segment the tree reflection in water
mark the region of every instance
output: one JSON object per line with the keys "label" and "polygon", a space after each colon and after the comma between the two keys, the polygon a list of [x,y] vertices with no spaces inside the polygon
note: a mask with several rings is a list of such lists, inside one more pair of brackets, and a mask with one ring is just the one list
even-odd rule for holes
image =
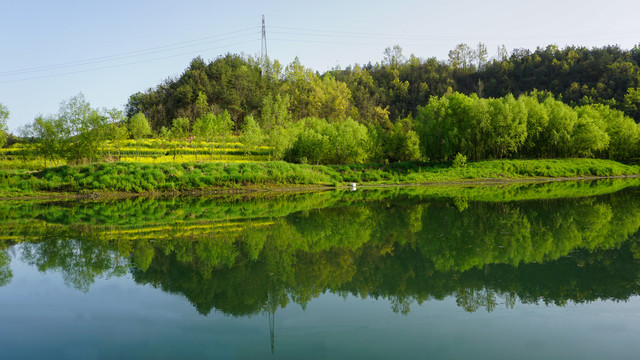
{"label": "tree reflection in water", "polygon": [[[215,310],[233,316],[268,314],[273,345],[273,322],[276,311],[292,303],[303,306],[324,292],[346,295],[389,299],[394,312],[408,314],[412,304],[453,296],[465,311],[493,310],[498,306],[514,307],[518,302],[561,305],[607,299],[624,300],[639,293],[640,247],[637,236],[640,225],[640,192],[633,186],[619,192],[621,182],[610,182],[519,186],[513,187],[457,189],[453,197],[448,189],[409,189],[293,194],[272,198],[226,198],[129,199],[106,202],[58,203],[12,203],[0,206],[0,221],[3,231],[0,255],[0,287],[10,283],[12,276],[8,248],[18,245],[20,259],[42,271],[61,271],[67,285],[86,292],[97,277],[122,276],[130,271],[136,284],[150,284],[166,292],[185,296],[204,316]],[[531,200],[537,195],[546,199]]]}

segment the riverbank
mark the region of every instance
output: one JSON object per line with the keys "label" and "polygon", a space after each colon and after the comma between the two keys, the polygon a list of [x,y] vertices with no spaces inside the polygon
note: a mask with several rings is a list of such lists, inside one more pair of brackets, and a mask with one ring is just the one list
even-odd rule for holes
{"label": "riverbank", "polygon": [[410,184],[420,185],[453,184],[472,184],[523,181],[569,180],[636,176],[640,175],[640,166],[599,159],[554,159],[550,160],[496,160],[471,163],[457,167],[444,163],[410,163],[347,165],[306,165],[281,162],[264,162],[233,164],[209,163],[157,164],[113,163],[73,166],[60,166],[32,172],[0,171],[0,199],[54,197],[106,197],[134,195],[154,195],[168,193],[192,194],[215,193],[229,193],[299,189],[321,189],[341,187],[353,182],[361,186],[376,186]]}

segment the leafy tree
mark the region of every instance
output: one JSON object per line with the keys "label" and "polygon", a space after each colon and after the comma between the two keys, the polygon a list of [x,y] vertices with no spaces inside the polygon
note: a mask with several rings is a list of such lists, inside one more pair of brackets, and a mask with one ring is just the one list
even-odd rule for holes
{"label": "leafy tree", "polygon": [[151,127],[150,127],[147,119],[143,113],[138,112],[129,119],[128,125],[129,131],[132,137],[137,140],[141,139],[144,137],[152,134]]}
{"label": "leafy tree", "polygon": [[474,52],[466,43],[461,43],[456,46],[453,50],[449,51],[449,61],[450,65],[454,68],[461,68],[465,72],[473,66],[472,64],[474,59]]}
{"label": "leafy tree", "polygon": [[7,107],[0,103],[0,148],[2,148],[6,143],[6,139],[7,135],[6,134],[8,131],[7,124],[7,120],[9,116],[9,112],[7,108]]}
{"label": "leafy tree", "polygon": [[535,94],[531,96],[522,96],[518,99],[524,104],[527,115],[527,123],[526,121],[527,136],[523,145],[523,154],[527,156],[536,157],[541,157],[542,155],[540,147],[542,135],[549,123],[549,115],[545,106],[539,102]]}
{"label": "leafy tree", "polygon": [[226,156],[228,150],[226,149],[229,138],[231,136],[233,129],[235,125],[231,118],[231,116],[227,110],[224,110],[221,114],[216,117],[215,128],[216,134],[220,139],[222,143],[224,155]]}
{"label": "leafy tree", "polygon": [[205,113],[196,120],[193,125],[193,134],[198,138],[203,139],[209,141],[213,140],[217,134],[216,123],[216,114],[209,112]]}
{"label": "leafy tree", "polygon": [[112,141],[116,148],[117,154],[117,161],[120,161],[121,157],[120,146],[121,142],[129,138],[129,133],[126,126],[125,127],[124,115],[122,111],[114,108],[112,109],[106,109],[102,111],[107,115],[108,123],[106,133],[106,139]]}
{"label": "leafy tree", "polygon": [[292,117],[290,110],[290,96],[286,93],[283,97],[278,93],[275,97],[270,95],[264,98],[261,113],[261,126],[269,133],[279,126],[284,126],[288,125]]}
{"label": "leafy tree", "polygon": [[[526,127],[527,117],[526,108],[522,102],[516,100],[511,94],[503,98],[487,100],[489,108],[490,136],[487,142],[488,147],[492,150],[494,158],[503,158],[505,155],[517,153],[527,137]],[[480,99],[476,101],[484,101]]]}
{"label": "leafy tree", "polygon": [[632,118],[637,122],[640,122],[640,87],[635,88],[628,88],[626,93],[624,97],[624,110],[626,114]]}
{"label": "leafy tree", "polygon": [[198,113],[199,111],[200,116],[204,114],[207,110],[208,112],[208,107],[209,107],[206,94],[204,92],[200,91],[197,98],[196,102],[196,106]]}
{"label": "leafy tree", "polygon": [[190,125],[189,119],[182,117],[174,119],[172,123],[171,134],[174,139],[186,139],[189,135],[189,123]]}
{"label": "leafy tree", "polygon": [[308,118],[304,120],[304,124],[294,135],[295,139],[285,155],[285,159],[296,162],[322,164],[339,164],[362,163],[368,158],[371,144],[367,128],[351,119],[329,123],[324,119]]}
{"label": "leafy tree", "polygon": [[569,106],[551,98],[547,98],[543,103],[549,116],[549,123],[540,136],[540,147],[544,156],[552,158],[557,157],[565,157],[571,155],[570,143],[571,145],[571,136],[577,121],[577,115]]}
{"label": "leafy tree", "polygon": [[606,125],[602,116],[596,108],[590,107],[577,108],[578,118],[571,139],[571,147],[574,154],[581,156],[590,157],[605,150],[609,146],[610,138],[606,131]]}
{"label": "leafy tree", "polygon": [[606,157],[613,159],[628,159],[638,156],[640,135],[640,129],[638,124],[632,119],[624,115],[622,111],[612,109],[607,106],[599,104],[595,104],[578,108],[576,110],[581,117],[590,117],[598,126],[598,127],[606,132],[605,136],[599,133],[595,136],[599,137],[593,141],[597,142],[609,139],[606,149]]}
{"label": "leafy tree", "polygon": [[420,159],[421,155],[419,145],[419,138],[417,134],[413,129],[413,120],[410,118],[405,118],[395,124],[390,132],[383,135],[382,143],[384,154],[384,159],[392,162],[399,161],[416,161]]}
{"label": "leafy tree", "polygon": [[258,146],[262,144],[264,139],[264,134],[257,121],[253,118],[254,117],[250,115],[245,118],[242,128],[242,131],[240,136],[240,140],[245,147],[246,154],[248,154]]}
{"label": "leafy tree", "polygon": [[96,110],[91,108],[89,102],[85,100],[84,95],[81,93],[67,100],[62,102],[57,116],[58,116],[65,128],[64,134],[67,135],[68,151],[68,160],[75,162],[93,161],[97,159],[99,146],[106,138],[106,131],[107,117]]}
{"label": "leafy tree", "polygon": [[60,159],[66,155],[67,151],[67,137],[65,125],[61,119],[52,115],[47,116],[39,116],[35,118],[33,123],[22,128],[22,137],[34,140],[34,149],[36,153],[44,158],[45,162],[50,161],[57,166]]}

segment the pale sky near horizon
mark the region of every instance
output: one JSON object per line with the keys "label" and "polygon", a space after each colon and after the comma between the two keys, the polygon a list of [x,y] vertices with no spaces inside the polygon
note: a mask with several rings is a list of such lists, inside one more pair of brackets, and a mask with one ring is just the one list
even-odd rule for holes
{"label": "pale sky near horizon", "polygon": [[15,133],[19,127],[31,122],[39,114],[56,113],[60,102],[82,92],[93,107],[124,107],[130,95],[157,85],[167,78],[179,76],[194,57],[199,56],[208,61],[230,52],[259,56],[261,48],[261,16],[265,14],[268,55],[286,65],[298,56],[304,66],[323,72],[335,67],[380,62],[386,47],[400,44],[405,55],[446,60],[448,51],[460,43],[485,43],[493,57],[498,46],[504,44],[508,49],[545,47],[549,44],[587,46],[618,45],[625,50],[640,43],[640,2],[615,0],[605,2],[592,0],[486,1],[433,1],[399,0],[380,3],[360,1],[259,1],[255,0],[221,1],[185,0],[181,1],[89,0],[0,0],[0,102],[10,110],[9,129]]}

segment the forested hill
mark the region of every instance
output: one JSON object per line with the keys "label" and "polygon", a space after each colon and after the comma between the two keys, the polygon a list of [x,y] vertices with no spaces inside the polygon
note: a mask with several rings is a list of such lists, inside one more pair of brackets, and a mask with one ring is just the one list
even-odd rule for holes
{"label": "forested hill", "polygon": [[568,47],[561,49],[552,45],[532,51],[524,49],[516,49],[509,55],[503,47],[495,58],[488,59],[486,47],[480,43],[476,48],[461,44],[449,52],[449,60],[443,61],[431,58],[425,60],[412,55],[406,58],[398,46],[386,49],[382,63],[352,66],[319,74],[305,67],[297,60],[285,67],[276,61],[261,62],[255,59],[229,54],[208,63],[196,57],[180,77],[167,80],[155,88],[132,95],[127,105],[127,116],[143,111],[156,131],[163,126],[170,127],[174,118],[183,117],[193,120],[206,112],[226,109],[231,115],[237,130],[247,115],[278,120],[274,113],[287,102],[292,120],[308,117],[324,118],[330,120],[350,117],[363,124],[375,124],[389,127],[390,123],[417,113],[418,107],[426,105],[430,97],[455,92],[466,94],[477,93],[479,97],[502,97],[508,94],[518,95],[536,90],[550,92],[558,99],[570,105],[604,104],[621,111],[640,122],[640,46],[625,51],[616,46],[608,46],[600,48]]}

